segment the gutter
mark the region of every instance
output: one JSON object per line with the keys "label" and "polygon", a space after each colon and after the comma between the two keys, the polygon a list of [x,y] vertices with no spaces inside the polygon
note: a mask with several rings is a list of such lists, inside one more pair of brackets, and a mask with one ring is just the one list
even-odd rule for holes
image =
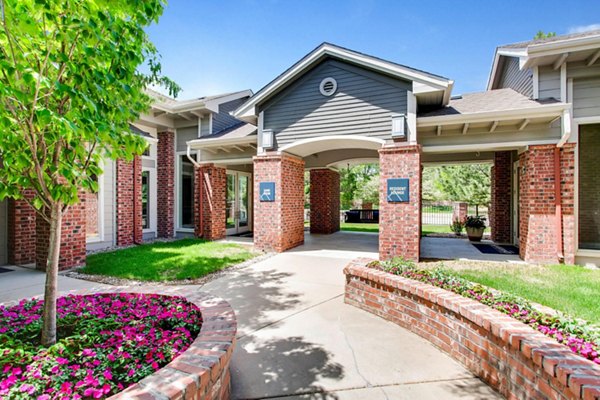
{"label": "gutter", "polygon": [[560,153],[562,148],[568,141],[571,135],[571,112],[569,108],[563,112],[562,120],[563,134],[560,140],[554,149],[554,178],[555,200],[555,220],[556,249],[557,257],[560,262],[564,262],[563,231],[563,223],[561,182]]}

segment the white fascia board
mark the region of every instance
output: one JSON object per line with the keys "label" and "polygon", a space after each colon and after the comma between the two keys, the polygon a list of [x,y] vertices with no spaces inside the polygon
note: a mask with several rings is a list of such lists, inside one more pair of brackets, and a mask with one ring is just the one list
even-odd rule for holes
{"label": "white fascia board", "polygon": [[220,104],[226,103],[230,101],[245,97],[250,97],[253,95],[253,91],[249,89],[233,93],[223,96],[208,100],[205,103],[205,107],[211,111],[218,113],[218,108]]}
{"label": "white fascia board", "polygon": [[154,144],[158,143],[158,139],[153,137],[142,136],[148,143],[153,144]]}
{"label": "white fascia board", "polygon": [[421,148],[423,153],[446,153],[469,152],[474,152],[511,150],[532,145],[538,145],[557,144],[559,139],[550,139],[548,140],[526,141],[498,142],[494,143],[460,144],[462,145],[425,145]]}
{"label": "white fascia board", "polygon": [[496,51],[492,65],[492,68],[490,74],[488,78],[488,81],[486,89],[488,91],[493,89],[493,85],[497,71],[498,66],[500,58],[500,54]]}
{"label": "white fascia board", "polygon": [[223,139],[219,138],[207,139],[196,139],[186,142],[187,146],[193,149],[200,149],[206,147],[223,146],[240,144],[257,143],[257,135],[253,135],[248,137]]}
{"label": "white fascia board", "polygon": [[425,127],[472,122],[499,121],[520,118],[554,116],[562,115],[563,110],[568,109],[570,105],[562,103],[557,104],[547,105],[534,108],[526,108],[498,111],[493,111],[481,112],[453,115],[448,115],[417,118],[417,127]]}
{"label": "white fascia board", "polygon": [[239,119],[244,119],[256,115],[256,105],[276,91],[316,62],[326,56],[330,56],[388,74],[412,81],[427,84],[437,88],[436,90],[447,90],[451,81],[441,78],[437,78],[425,73],[420,73],[405,67],[368,56],[356,53],[326,44],[324,44],[314,51],[262,89],[253,97],[247,102],[234,111],[232,115]]}

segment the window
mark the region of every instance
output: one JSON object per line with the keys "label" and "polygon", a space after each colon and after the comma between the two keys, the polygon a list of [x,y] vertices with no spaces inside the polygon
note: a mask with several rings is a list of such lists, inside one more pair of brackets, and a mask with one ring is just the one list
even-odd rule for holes
{"label": "window", "polygon": [[600,174],[598,174],[598,155],[600,151],[600,124],[594,124],[592,125],[581,125],[579,135],[579,213],[578,211],[579,248],[583,249],[600,250]]}
{"label": "window", "polygon": [[90,191],[85,193],[86,228],[86,237],[89,239],[99,238],[100,234],[101,198],[101,188],[98,176],[93,176],[93,180],[98,184],[98,192],[92,192]]}
{"label": "window", "polygon": [[149,213],[150,207],[149,200],[150,194],[149,196],[150,190],[150,171],[142,171],[142,184],[141,188],[142,196],[142,229],[150,229],[150,211]]}
{"label": "window", "polygon": [[180,156],[179,187],[179,228],[193,229],[195,224],[194,223],[194,165],[185,154]]}

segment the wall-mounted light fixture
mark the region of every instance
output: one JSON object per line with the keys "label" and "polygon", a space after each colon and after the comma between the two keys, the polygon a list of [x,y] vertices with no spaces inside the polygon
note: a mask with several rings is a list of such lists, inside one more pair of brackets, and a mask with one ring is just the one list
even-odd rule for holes
{"label": "wall-mounted light fixture", "polygon": [[270,129],[263,129],[262,132],[262,140],[261,147],[264,149],[272,149],[274,146],[274,135],[272,130]]}
{"label": "wall-mounted light fixture", "polygon": [[403,138],[406,136],[405,131],[405,115],[395,115],[397,116],[392,116],[392,138]]}

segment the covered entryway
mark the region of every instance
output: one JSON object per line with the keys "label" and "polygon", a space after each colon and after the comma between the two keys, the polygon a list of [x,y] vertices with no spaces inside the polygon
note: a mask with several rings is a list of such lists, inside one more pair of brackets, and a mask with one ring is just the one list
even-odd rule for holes
{"label": "covered entryway", "polygon": [[251,230],[252,196],[252,174],[233,170],[227,170],[226,199],[226,225],[227,235],[238,235],[246,233]]}

